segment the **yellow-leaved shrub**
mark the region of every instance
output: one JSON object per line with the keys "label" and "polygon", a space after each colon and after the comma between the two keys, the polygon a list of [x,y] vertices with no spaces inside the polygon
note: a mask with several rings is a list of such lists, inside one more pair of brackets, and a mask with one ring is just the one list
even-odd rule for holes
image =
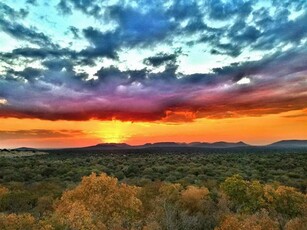
{"label": "yellow-leaved shrub", "polygon": [[200,210],[202,208],[204,200],[208,197],[209,193],[209,191],[207,188],[203,187],[199,188],[195,186],[188,186],[187,189],[181,192],[181,200],[183,207],[191,212],[196,212]]}
{"label": "yellow-leaved shrub", "polygon": [[55,208],[55,212],[61,222],[74,229],[111,229],[125,227],[130,227],[137,223],[139,214],[141,207],[141,202],[137,197],[137,193],[139,192],[139,188],[134,186],[130,186],[122,183],[118,183],[117,179],[106,175],[104,173],[98,176],[94,173],[87,177],[83,177],[82,182],[75,188],[64,193]]}
{"label": "yellow-leaved shrub", "polygon": [[279,226],[278,222],[271,219],[268,214],[267,211],[262,211],[253,215],[230,215],[225,218],[222,222],[219,227],[215,228],[215,230],[279,230]]}

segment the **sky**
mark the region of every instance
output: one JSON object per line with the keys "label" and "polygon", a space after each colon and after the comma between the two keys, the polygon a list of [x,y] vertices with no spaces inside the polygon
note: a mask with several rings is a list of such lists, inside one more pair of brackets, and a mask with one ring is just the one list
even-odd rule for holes
{"label": "sky", "polygon": [[307,139],[307,0],[157,0],[153,1],[145,0],[132,1],[126,0],[0,0],[0,148],[10,148],[23,146],[56,148],[91,145],[102,142],[125,142],[131,144],[168,141],[185,142],[244,141],[251,144],[261,145],[284,139]]}

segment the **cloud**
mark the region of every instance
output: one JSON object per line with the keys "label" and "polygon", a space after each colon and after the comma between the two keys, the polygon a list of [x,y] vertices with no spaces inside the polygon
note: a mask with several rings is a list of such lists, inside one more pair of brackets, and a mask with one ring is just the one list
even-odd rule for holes
{"label": "cloud", "polygon": [[[10,103],[2,103],[0,109],[0,117],[36,118],[52,120],[82,120],[95,119],[108,120],[115,119],[137,121],[191,121],[201,117],[214,118],[241,116],[254,116],[306,108],[306,71],[307,55],[306,44],[307,26],[306,1],[275,1],[271,3],[251,0],[164,1],[160,0],[152,1],[143,0],[134,2],[118,1],[60,0],[56,6],[60,13],[53,18],[57,21],[52,28],[49,22],[38,22],[32,19],[40,6],[33,1],[29,1],[26,8],[11,7],[0,2],[0,29],[17,42],[11,47],[5,47],[0,54],[0,99],[4,98]],[[185,74],[185,66],[193,70],[194,64],[202,67],[209,71],[190,74]],[[129,66],[136,52],[140,63],[136,63],[139,69]],[[233,60],[233,64],[223,64],[213,60]],[[49,36],[49,32],[41,32],[38,28],[48,28],[53,36]],[[74,23],[75,17],[80,17],[80,23]],[[204,55],[194,55],[204,49]]]}
{"label": "cloud", "polygon": [[163,53],[159,53],[155,56],[147,57],[149,58],[144,59],[144,63],[147,65],[152,65],[150,66],[157,67],[166,64],[175,64],[177,60],[178,54],[181,52],[177,52],[172,54]]}
{"label": "cloud", "polygon": [[37,5],[37,0],[26,0],[26,3],[29,4],[33,5]]}
{"label": "cloud", "polygon": [[264,50],[265,49],[272,49],[281,45],[292,44],[299,45],[302,40],[306,38],[307,32],[307,28],[306,23],[304,23],[307,19],[307,14],[306,12],[293,20],[288,20],[289,14],[288,10],[280,12],[278,16],[270,25],[263,28],[262,34],[260,38],[253,46],[254,49]]}
{"label": "cloud", "polygon": [[81,51],[81,55],[84,56],[91,58],[92,57],[107,57],[112,59],[116,59],[117,57],[117,51],[120,46],[120,40],[119,36],[118,31],[110,32],[103,33],[98,30],[93,28],[94,27],[89,27],[83,30],[84,37],[90,42],[90,47]]}
{"label": "cloud", "polygon": [[118,23],[118,29],[120,34],[127,44],[129,46],[133,46],[138,44],[142,44],[146,45],[151,43],[155,43],[166,38],[169,33],[174,30],[177,24],[176,22],[170,20],[170,18],[159,9],[154,7],[144,11],[130,7],[113,6],[109,8],[108,13],[108,17],[114,20]]}
{"label": "cloud", "polygon": [[61,71],[64,67],[67,70],[72,70],[73,66],[73,63],[68,59],[49,59],[42,62],[42,64],[50,70],[55,71]]}
{"label": "cloud", "polygon": [[[290,20],[290,13],[298,13],[307,6],[304,1],[272,3],[270,12],[268,7],[258,7],[258,1],[245,0],[207,1],[155,1],[155,3],[148,1],[140,1],[134,4],[127,3],[120,1],[113,3],[109,2],[70,0],[61,0],[56,7],[64,14],[74,14],[75,11],[79,11],[89,17],[93,17],[107,27],[100,28],[92,26],[77,28],[78,26],[72,25],[67,28],[76,40],[88,40],[89,47],[74,52],[79,56],[91,62],[103,57],[118,60],[118,53],[124,49],[145,48],[152,48],[161,44],[172,44],[181,39],[190,37],[188,44],[192,46],[201,43],[205,43],[213,55],[226,55],[237,58],[243,51],[248,49],[252,50],[269,51],[289,44],[300,45],[306,36],[307,31],[306,22],[306,13],[302,13],[296,18]],[[17,22],[13,23],[6,19],[2,19],[2,30],[18,39],[40,45],[44,51],[47,45],[52,45],[51,39],[46,35],[32,28],[28,28]],[[8,6],[3,4],[7,15],[21,15]],[[228,22],[223,26],[214,27],[209,25],[214,25],[215,20]],[[295,28],[290,30],[287,28]]]}
{"label": "cloud", "polygon": [[28,10],[22,8],[18,10],[18,11],[3,3],[0,3],[0,11],[1,15],[0,22],[0,30],[14,38],[18,40],[20,40],[39,45],[40,46],[51,46],[53,45],[51,40],[48,36],[41,32],[38,32],[36,28],[34,27],[28,27],[18,22],[19,21],[24,19],[28,16],[29,12]]}
{"label": "cloud", "polygon": [[12,69],[7,69],[7,74],[12,78],[10,79],[15,79],[11,76],[17,76],[25,79],[29,81],[34,81],[35,78],[40,76],[42,74],[42,70],[30,67],[26,67],[25,69],[21,71],[17,71]]}
{"label": "cloud", "polygon": [[2,18],[6,17],[11,20],[22,19],[23,19],[27,16],[29,12],[23,8],[18,11],[17,11],[9,6],[5,4],[0,2],[0,12],[2,16]]}
{"label": "cloud", "polygon": [[79,130],[52,130],[38,129],[34,129],[32,130],[20,130],[12,131],[0,130],[0,139],[2,140],[17,139],[40,139],[59,138],[65,138],[74,137],[78,136],[83,135],[83,132]]}
{"label": "cloud", "polygon": [[58,3],[57,8],[58,10],[61,14],[65,15],[72,14],[72,10],[70,6],[68,4],[66,0],[62,0]]}
{"label": "cloud", "polygon": [[40,32],[36,32],[34,28],[30,29],[20,24],[15,22],[11,22],[4,19],[0,19],[0,29],[11,36],[19,40],[23,40],[32,43],[37,44],[43,46],[48,46],[52,45],[52,43],[49,37],[44,34]]}
{"label": "cloud", "polygon": [[70,25],[69,30],[73,35],[75,39],[80,39],[81,38],[79,34],[79,29],[73,26],[71,26]]}
{"label": "cloud", "polygon": [[[5,62],[11,63],[15,63],[19,64],[25,60],[29,61],[39,60],[43,61],[48,58],[70,58],[76,62],[76,64],[82,64],[83,62],[83,57],[77,53],[77,52],[67,48],[48,47],[40,48],[36,48],[27,47],[23,48],[20,48],[14,49],[10,52],[4,52],[0,53],[0,59]],[[87,63],[91,63],[91,60],[87,60]]]}
{"label": "cloud", "polygon": [[79,10],[82,12],[91,16],[100,17],[102,8],[100,7],[98,3],[99,1],[94,0],[88,1],[90,0],[61,0],[57,6],[59,11],[64,14],[71,14],[72,12],[72,8]]}
{"label": "cloud", "polygon": [[[106,120],[117,119],[127,121],[169,121],[173,119],[177,121],[182,121],[186,115],[186,121],[204,117],[213,118],[240,116],[260,116],[265,114],[276,113],[306,108],[307,95],[306,90],[306,80],[307,69],[304,63],[306,63],[307,50],[294,49],[287,52],[277,53],[257,61],[236,63],[227,67],[214,69],[212,74],[200,74],[184,75],[176,72],[176,66],[167,65],[164,71],[155,73],[145,69],[137,71],[122,71],[114,66],[100,69],[96,74],[97,79],[86,80],[73,70],[70,63],[66,60],[51,60],[44,62],[46,69],[27,69],[17,72],[10,72],[12,78],[1,78],[0,91],[0,97],[7,99],[10,103],[0,107],[0,117],[37,118],[51,120],[80,120],[97,119]],[[29,71],[39,77],[35,80],[26,83],[13,77],[29,78]],[[245,79],[250,79],[249,84],[237,84]],[[14,88],[14,93],[10,90]]]}
{"label": "cloud", "polygon": [[3,98],[0,98],[0,105],[4,105],[7,104],[7,100]]}
{"label": "cloud", "polygon": [[237,17],[243,18],[247,17],[252,11],[252,6],[254,1],[234,0],[225,1],[219,0],[209,0],[208,3],[209,15],[212,19],[217,20],[228,20],[235,16],[239,16]]}
{"label": "cloud", "polygon": [[[225,21],[227,20],[231,22],[229,25],[211,30],[207,27],[198,42],[211,45],[211,54],[224,55],[235,57],[239,56],[243,51],[248,49],[260,51],[270,51],[290,45],[302,45],[302,41],[306,38],[307,30],[306,23],[304,23],[307,19],[307,15],[305,11],[300,12],[307,4],[300,1],[296,3],[285,2],[273,4],[269,7],[255,7],[256,3],[252,1],[231,0],[229,1],[209,1],[207,6],[210,12],[211,19]],[[298,16],[292,19],[290,17],[293,12],[297,12]],[[274,9],[275,11],[269,10]],[[224,41],[226,38],[227,42]]]}
{"label": "cloud", "polygon": [[[90,44],[88,48],[83,50],[80,54],[90,58],[95,57],[107,57],[116,60],[118,51],[124,48],[145,47],[152,47],[160,43],[171,42],[175,34],[180,35],[185,32],[190,33],[202,30],[207,27],[201,21],[202,15],[199,7],[195,1],[188,2],[184,1],[174,2],[167,8],[164,1],[155,2],[155,4],[145,1],[140,1],[135,7],[128,4],[120,3],[112,5],[104,4],[97,1],[82,1],[62,0],[58,6],[63,11],[70,11],[65,9],[69,6],[80,11],[89,16],[93,16],[99,20],[103,20],[108,22],[113,25],[113,29],[105,31],[91,26],[82,30],[84,36]],[[180,22],[185,20],[189,20],[188,25],[184,28],[181,27]]]}

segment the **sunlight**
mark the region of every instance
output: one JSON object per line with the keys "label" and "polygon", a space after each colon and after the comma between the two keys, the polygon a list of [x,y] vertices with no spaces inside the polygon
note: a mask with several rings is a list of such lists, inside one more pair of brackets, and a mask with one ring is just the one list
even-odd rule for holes
{"label": "sunlight", "polygon": [[102,127],[101,127],[100,131],[97,132],[97,136],[105,143],[122,143],[126,141],[130,136],[127,132],[127,125],[131,124],[127,122],[122,122],[115,120],[113,120],[113,121],[101,124]]}

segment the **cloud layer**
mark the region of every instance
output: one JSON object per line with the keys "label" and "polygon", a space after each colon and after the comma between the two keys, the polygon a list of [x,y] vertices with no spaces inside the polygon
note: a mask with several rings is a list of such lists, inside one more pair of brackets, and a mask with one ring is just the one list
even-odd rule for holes
{"label": "cloud layer", "polygon": [[78,130],[50,130],[38,129],[34,129],[32,130],[23,130],[9,131],[5,131],[1,130],[0,133],[0,137],[3,142],[3,140],[18,139],[41,139],[60,138],[64,138],[75,137],[83,134],[83,132]]}
{"label": "cloud layer", "polygon": [[[38,7],[45,7],[34,1],[28,1],[19,8],[0,3],[0,31],[17,42],[12,48],[0,51],[0,117],[37,118],[51,120],[84,120],[95,119],[106,120],[179,122],[192,121],[197,118],[216,118],[246,116],[257,116],[307,108],[307,25],[307,3],[303,1],[286,1],[269,3],[265,1],[230,0],[226,1],[141,1],[126,3],[119,1],[111,5],[97,1],[61,0],[56,4],[47,6],[53,9],[54,29],[49,21],[42,26],[37,20],[35,25],[28,25],[28,18],[33,16]],[[84,24],[76,22],[64,28],[62,23],[59,31],[63,30],[63,37],[57,35],[56,28],[63,19],[81,14],[85,20]],[[204,67],[204,71],[198,71],[195,62]],[[216,60],[213,65],[209,60]],[[50,28],[44,31],[39,28]]]}

